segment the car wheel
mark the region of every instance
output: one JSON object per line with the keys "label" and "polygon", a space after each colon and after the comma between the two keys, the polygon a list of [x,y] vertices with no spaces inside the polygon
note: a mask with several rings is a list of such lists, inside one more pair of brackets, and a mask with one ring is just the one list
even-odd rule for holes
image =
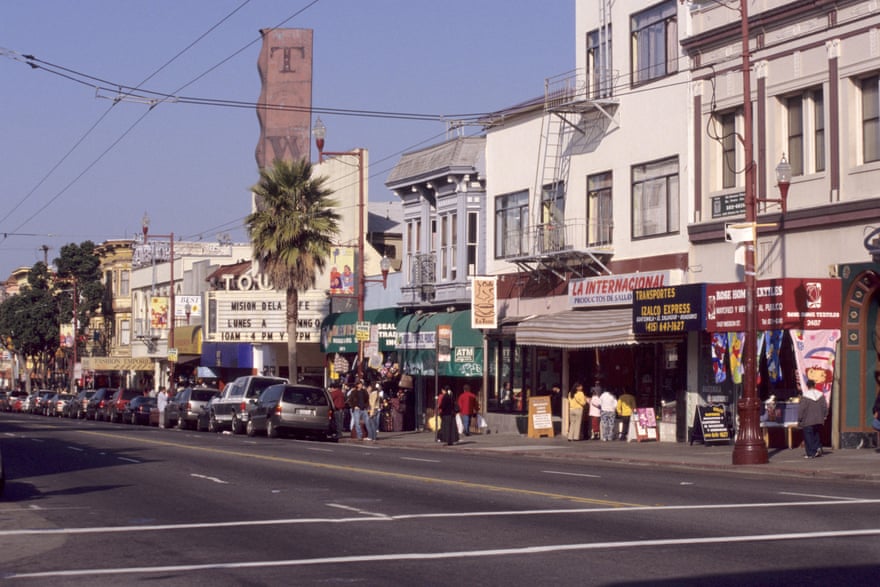
{"label": "car wheel", "polygon": [[237,417],[233,416],[231,424],[231,430],[233,434],[240,434],[243,432],[241,422]]}
{"label": "car wheel", "polygon": [[249,420],[246,426],[246,432],[248,437],[253,437],[256,435],[256,431],[252,420]]}
{"label": "car wheel", "polygon": [[267,421],[267,430],[266,430],[268,438],[277,438],[279,434],[277,427],[270,418]]}
{"label": "car wheel", "polygon": [[220,432],[219,424],[216,419],[214,415],[212,414],[209,419],[208,426],[208,431],[214,433]]}

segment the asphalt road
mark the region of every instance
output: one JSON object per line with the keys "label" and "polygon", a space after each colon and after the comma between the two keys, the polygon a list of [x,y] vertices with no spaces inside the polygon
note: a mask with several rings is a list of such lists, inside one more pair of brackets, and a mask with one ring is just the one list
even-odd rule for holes
{"label": "asphalt road", "polygon": [[587,585],[667,585],[874,584],[880,567],[880,498],[873,483],[749,476],[736,473],[479,454],[373,445],[243,437],[0,413],[0,442],[7,470],[6,496],[0,503],[0,580],[13,584],[113,585],[141,583],[168,585],[530,585],[547,583]]}

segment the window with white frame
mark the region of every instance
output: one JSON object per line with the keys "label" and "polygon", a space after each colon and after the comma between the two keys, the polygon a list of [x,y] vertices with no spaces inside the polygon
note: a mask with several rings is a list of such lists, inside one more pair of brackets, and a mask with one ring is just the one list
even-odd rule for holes
{"label": "window with white frame", "polygon": [[632,57],[631,72],[632,85],[637,85],[678,72],[677,0],[667,0],[646,10],[633,14],[630,21],[631,35],[631,53]]}
{"label": "window with white frame", "polygon": [[516,193],[498,196],[495,201],[495,258],[504,258],[519,255],[526,252],[528,220],[528,191],[524,190]]}
{"label": "window with white frame", "polygon": [[786,96],[783,100],[786,117],[786,156],[792,168],[792,175],[797,176],[821,171],[825,169],[824,126],[824,102],[822,88],[813,88],[794,95]]}
{"label": "window with white frame", "polygon": [[478,231],[478,220],[479,216],[477,212],[472,211],[467,213],[467,267],[468,275],[476,275],[478,269],[477,265],[478,243],[479,236]]}
{"label": "window with white frame", "polygon": [[720,129],[721,133],[719,139],[721,150],[721,183],[723,189],[731,188],[736,186],[739,167],[737,160],[737,147],[738,143],[736,129],[736,123],[737,113],[732,111],[720,114]]}
{"label": "window with white frame", "polygon": [[679,164],[677,156],[662,160],[633,166],[632,171],[632,235],[633,239],[678,233],[679,229]]}
{"label": "window with white frame", "polygon": [[130,272],[127,270],[120,270],[120,279],[119,296],[126,296],[130,295]]}
{"label": "window with white frame", "polygon": [[418,260],[421,253],[421,220],[412,220],[406,223],[406,257],[407,271],[406,275],[410,275],[410,283],[419,283],[419,279],[417,278]]}
{"label": "window with white frame", "polygon": [[542,191],[540,236],[541,240],[542,251],[556,251],[565,246],[564,234],[565,226],[565,201],[564,182],[560,181],[554,184],[545,186]]}
{"label": "window with white frame", "polygon": [[880,160],[880,107],[878,87],[880,87],[880,76],[875,75],[860,80],[861,100],[862,152],[862,164]]}
{"label": "window with white frame", "polygon": [[440,238],[440,277],[442,281],[448,279],[450,249],[449,242],[449,215],[441,215]]}
{"label": "window with white frame", "polygon": [[440,262],[441,279],[453,281],[457,278],[456,256],[457,236],[457,213],[451,213],[441,216],[440,237],[440,253],[441,257]]}
{"label": "window with white frame", "polygon": [[729,189],[744,185],[743,163],[744,156],[741,138],[744,124],[741,109],[732,109],[726,111],[714,112],[708,122],[707,129],[708,137],[712,139],[710,163],[712,171],[711,180],[712,190]]}
{"label": "window with white frame", "polygon": [[120,345],[127,346],[131,344],[131,324],[130,320],[121,320],[119,323],[120,341]]}
{"label": "window with white frame", "polygon": [[592,99],[602,98],[608,98],[613,95],[612,68],[612,58],[611,25],[587,33],[587,58],[589,94]]}
{"label": "window with white frame", "polygon": [[588,176],[587,181],[587,246],[599,246],[612,244],[613,222],[612,174],[611,171]]}

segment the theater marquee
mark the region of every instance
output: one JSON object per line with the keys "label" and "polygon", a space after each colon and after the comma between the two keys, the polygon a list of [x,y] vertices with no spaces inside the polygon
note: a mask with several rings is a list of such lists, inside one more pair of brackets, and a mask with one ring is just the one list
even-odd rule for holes
{"label": "theater marquee", "polygon": [[[230,342],[273,343],[287,342],[286,307],[286,295],[284,291],[213,291],[207,293],[206,329],[204,333],[204,340],[212,342]],[[326,309],[327,301],[321,292],[313,295],[301,295],[299,302],[297,330],[297,341],[302,342],[320,342],[320,326]]]}

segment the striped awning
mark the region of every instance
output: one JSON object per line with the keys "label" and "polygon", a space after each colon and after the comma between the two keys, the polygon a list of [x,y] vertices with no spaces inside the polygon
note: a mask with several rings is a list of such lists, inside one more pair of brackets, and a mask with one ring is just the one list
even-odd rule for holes
{"label": "striped awning", "polygon": [[537,316],[521,322],[516,326],[516,342],[521,345],[527,345],[574,349],[637,344],[639,342],[632,331],[632,307],[598,310],[571,310],[547,315]]}

